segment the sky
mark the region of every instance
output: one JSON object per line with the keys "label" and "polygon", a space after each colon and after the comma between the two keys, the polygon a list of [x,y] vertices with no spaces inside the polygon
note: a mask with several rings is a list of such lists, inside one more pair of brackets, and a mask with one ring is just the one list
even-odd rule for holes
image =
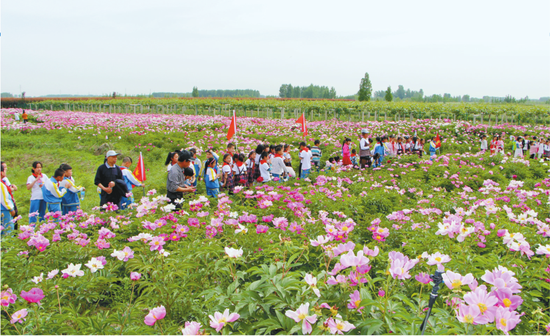
{"label": "sky", "polygon": [[374,91],[402,85],[413,90],[423,89],[426,95],[449,93],[454,96],[468,94],[472,97],[511,95],[518,98],[550,96],[550,0],[507,1],[365,1],[285,1],[174,1],[106,0],[84,1],[4,0],[1,4],[1,91],[32,96],[59,94],[97,95],[115,92],[131,95],[155,92],[191,92],[193,86],[203,89],[257,89],[263,95],[278,95],[280,85],[306,86],[311,84],[335,87],[338,95],[351,95],[358,91],[361,78],[368,72]]}

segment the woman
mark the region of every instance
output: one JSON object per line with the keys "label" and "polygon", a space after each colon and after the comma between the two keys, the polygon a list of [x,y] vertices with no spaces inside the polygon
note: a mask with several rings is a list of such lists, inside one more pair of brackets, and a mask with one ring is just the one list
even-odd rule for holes
{"label": "woman", "polygon": [[29,217],[29,223],[34,223],[38,221],[43,221],[45,216],[46,208],[46,203],[43,198],[42,187],[44,183],[48,178],[45,174],[42,173],[42,163],[38,161],[34,161],[32,165],[33,168],[31,170],[32,174],[28,177],[26,186],[28,190],[32,189],[30,203],[30,214],[38,212],[37,216]]}
{"label": "woman", "polygon": [[345,141],[344,139],[342,147],[343,157],[343,165],[352,165],[351,159],[351,155],[349,145],[351,143],[351,139],[349,138],[345,138]]}
{"label": "woman", "polygon": [[177,152],[172,152],[168,153],[168,155],[166,159],[165,164],[167,167],[167,171],[169,172],[172,166],[176,164],[178,160],[179,156],[178,152],[176,151]]}

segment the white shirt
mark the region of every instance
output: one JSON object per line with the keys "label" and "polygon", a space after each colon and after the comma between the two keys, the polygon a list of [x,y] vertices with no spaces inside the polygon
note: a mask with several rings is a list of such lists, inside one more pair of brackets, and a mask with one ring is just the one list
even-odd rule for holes
{"label": "white shirt", "polygon": [[74,193],[76,193],[82,191],[83,187],[79,186],[77,187],[73,177],[72,176],[68,178],[70,179],[65,179],[59,183],[60,187],[63,187],[69,190]]}
{"label": "white shirt", "polygon": [[245,164],[242,164],[240,167],[236,164],[234,164],[232,169],[234,174],[235,175],[239,175],[246,174],[247,168]]}
{"label": "white shirt", "polygon": [[14,205],[13,200],[11,196],[7,187],[2,183],[0,183],[1,193],[0,197],[1,201],[1,203],[6,209],[10,211],[14,210]]}
{"label": "white shirt", "polygon": [[16,121],[20,121],[20,116],[18,112],[17,112],[14,114],[15,118]]}
{"label": "white shirt", "polygon": [[289,160],[291,163],[292,158],[290,154],[291,153],[285,152],[284,151],[283,156],[285,159],[285,160]]}
{"label": "white shirt", "polygon": [[[142,185],[140,181],[138,181],[134,175],[130,170],[126,168],[127,169],[121,169],[123,176],[127,178],[132,184],[136,186],[140,186]],[[194,166],[192,169],[194,170]]]}
{"label": "white shirt", "polygon": [[307,170],[311,168],[311,160],[312,154],[310,150],[302,150],[299,155],[301,159],[302,166],[301,169],[303,170]]}
{"label": "white shirt", "polygon": [[272,168],[271,172],[274,174],[278,174],[279,175],[283,173],[284,172],[288,174],[287,168],[284,163],[283,158],[279,157],[274,157],[272,160]]}
{"label": "white shirt", "polygon": [[173,165],[170,163],[169,163],[167,167],[167,171],[169,172]]}
{"label": "white shirt", "polygon": [[12,185],[7,177],[5,177],[1,180],[8,186],[11,186]]}
{"label": "white shirt", "polygon": [[370,149],[370,146],[367,139],[363,138],[360,141],[360,149],[362,150],[366,150]]}
{"label": "white shirt", "polygon": [[260,164],[260,172],[262,179],[263,177],[263,182],[269,182],[271,179],[269,171],[269,165],[267,162]]}
{"label": "white shirt", "polygon": [[485,139],[481,141],[481,150],[487,150],[487,139],[486,141]]}
{"label": "white shirt", "polygon": [[224,164],[222,168],[222,172],[225,173],[229,173],[227,174],[231,173],[231,169],[230,165],[226,165]]}
{"label": "white shirt", "polygon": [[251,160],[250,158],[245,161],[245,166],[246,164],[247,169],[252,169],[252,168],[254,164],[253,160]]}
{"label": "white shirt", "polygon": [[[39,182],[37,182],[33,185],[32,189],[31,198],[30,200],[43,200],[43,195],[41,187]],[[29,175],[27,182],[27,185],[33,183],[36,179],[33,175]],[[48,177],[44,174],[42,173],[41,179],[43,184],[46,180],[48,180]]]}

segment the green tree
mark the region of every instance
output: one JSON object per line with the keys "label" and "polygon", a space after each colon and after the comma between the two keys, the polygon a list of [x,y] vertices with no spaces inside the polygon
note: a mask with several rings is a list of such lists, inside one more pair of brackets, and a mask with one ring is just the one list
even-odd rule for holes
{"label": "green tree", "polygon": [[372,85],[368,73],[365,73],[365,77],[361,79],[359,92],[358,93],[358,100],[361,101],[370,101],[372,93]]}
{"label": "green tree", "polygon": [[195,87],[197,86],[193,87],[192,93],[192,97],[199,97],[199,91],[197,87]]}
{"label": "green tree", "polygon": [[398,88],[394,94],[394,95],[400,99],[403,99],[405,96],[405,91],[403,85],[399,85]]}
{"label": "green tree", "polygon": [[386,101],[391,102],[393,99],[392,91],[391,90],[391,86],[389,86],[386,91],[385,96],[386,97],[384,97]]}

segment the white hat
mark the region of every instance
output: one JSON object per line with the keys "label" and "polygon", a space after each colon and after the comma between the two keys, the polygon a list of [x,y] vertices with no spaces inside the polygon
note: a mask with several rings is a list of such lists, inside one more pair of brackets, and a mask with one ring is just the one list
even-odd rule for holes
{"label": "white hat", "polygon": [[361,133],[363,134],[367,134],[370,132],[366,129],[362,129]]}
{"label": "white hat", "polygon": [[117,152],[113,150],[109,150],[106,154],[106,156],[104,157],[108,158],[106,157],[117,156],[121,154],[119,153],[117,153]]}

